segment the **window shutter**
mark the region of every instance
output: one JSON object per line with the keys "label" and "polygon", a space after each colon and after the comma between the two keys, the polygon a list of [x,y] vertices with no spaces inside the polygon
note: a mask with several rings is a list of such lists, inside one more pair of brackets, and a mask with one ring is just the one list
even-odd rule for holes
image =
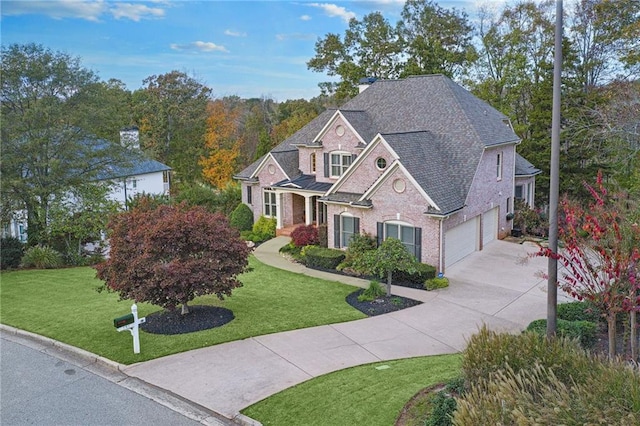
{"label": "window shutter", "polygon": [[358,217],[354,217],[354,234],[359,234],[359,225],[360,219]]}
{"label": "window shutter", "polygon": [[252,203],[252,188],[251,186],[247,186],[247,204],[251,205]]}
{"label": "window shutter", "polygon": [[384,223],[380,222],[377,222],[377,245],[380,246],[384,240]]}
{"label": "window shutter", "polygon": [[422,243],[421,238],[421,228],[414,228],[415,236],[415,255],[418,261],[421,262],[421,248]]}
{"label": "window shutter", "polygon": [[351,157],[351,161],[352,165],[355,160],[357,156],[357,154],[352,154]]}
{"label": "window shutter", "polygon": [[324,153],[323,157],[324,159],[324,177],[329,177],[330,175],[330,154],[328,153]]}
{"label": "window shutter", "polygon": [[336,248],[340,248],[340,215],[334,215],[334,247]]}

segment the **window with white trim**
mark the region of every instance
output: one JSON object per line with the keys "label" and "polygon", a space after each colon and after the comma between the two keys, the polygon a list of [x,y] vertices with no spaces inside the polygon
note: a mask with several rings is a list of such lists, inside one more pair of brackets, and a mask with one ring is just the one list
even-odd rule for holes
{"label": "window with white trim", "polygon": [[401,241],[409,253],[413,254],[420,262],[421,258],[421,228],[417,228],[407,224],[396,222],[385,222],[383,223],[378,223],[378,241],[379,243],[388,238],[395,238]]}
{"label": "window with white trim", "polygon": [[352,154],[347,152],[335,152],[330,154],[330,163],[331,177],[339,177],[344,174],[351,164],[352,160]]}
{"label": "window with white trim", "polygon": [[498,153],[497,155],[496,170],[496,174],[497,180],[501,180],[502,178],[502,162],[503,158],[502,153]]}
{"label": "window with white trim", "polygon": [[316,172],[316,153],[314,152],[310,154],[310,172],[313,174],[317,173]]}
{"label": "window with white trim", "polygon": [[264,210],[263,212],[265,217],[271,217],[275,218],[277,214],[276,197],[276,192],[268,190],[264,190],[263,194],[264,206]]}
{"label": "window with white trim", "polygon": [[341,218],[342,223],[341,226],[341,235],[342,247],[348,247],[351,239],[354,234],[357,233],[356,224],[356,218],[352,216],[342,215]]}

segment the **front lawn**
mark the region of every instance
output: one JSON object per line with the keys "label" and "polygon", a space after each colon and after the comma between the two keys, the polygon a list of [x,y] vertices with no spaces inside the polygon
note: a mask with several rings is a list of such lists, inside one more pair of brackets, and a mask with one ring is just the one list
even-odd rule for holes
{"label": "front lawn", "polygon": [[453,354],[382,362],[355,367],[324,375],[283,391],[251,406],[241,412],[265,425],[342,425],[349,426],[353,425],[384,426],[393,425],[398,415],[410,398],[423,388],[452,379],[460,374],[460,354]]}
{"label": "front lawn", "polygon": [[[0,276],[0,322],[52,338],[125,364],[143,361],[175,353],[264,334],[364,318],[363,314],[347,304],[344,298],[355,289],[343,284],[299,275],[262,264],[252,256],[250,260],[251,271],[240,276],[244,286],[234,291],[233,296],[221,302],[214,296],[206,296],[195,299],[190,305],[206,304],[225,307],[233,311],[235,319],[222,327],[181,335],[158,335],[141,332],[141,354],[133,355],[131,334],[127,331],[118,333],[113,326],[113,318],[129,313],[132,301],[118,301],[118,295],[104,291],[99,293],[95,290],[103,283],[95,278],[95,270],[88,268],[2,272]],[[145,316],[161,308],[147,304],[138,304],[139,316]]]}

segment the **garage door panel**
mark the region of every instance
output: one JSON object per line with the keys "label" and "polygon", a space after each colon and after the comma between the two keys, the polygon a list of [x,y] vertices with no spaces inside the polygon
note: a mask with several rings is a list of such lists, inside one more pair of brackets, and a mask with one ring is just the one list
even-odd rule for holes
{"label": "garage door panel", "polygon": [[498,222],[498,206],[484,213],[482,222],[483,232],[483,246],[495,240],[497,236]]}
{"label": "garage door panel", "polygon": [[445,267],[450,266],[477,250],[478,232],[478,218],[473,218],[449,230],[445,234]]}

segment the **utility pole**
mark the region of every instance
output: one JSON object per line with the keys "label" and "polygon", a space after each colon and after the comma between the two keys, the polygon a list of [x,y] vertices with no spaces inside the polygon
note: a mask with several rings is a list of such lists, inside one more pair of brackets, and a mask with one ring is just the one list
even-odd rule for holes
{"label": "utility pole", "polygon": [[558,221],[559,199],[559,166],[560,144],[561,98],[562,45],[563,27],[563,0],[556,0],[556,16],[555,39],[554,66],[553,89],[552,120],[551,149],[549,206],[549,248],[552,254],[548,258],[548,274],[547,323],[547,336],[550,340],[556,335],[557,321],[557,293],[558,271],[558,260],[556,255],[558,251]]}

